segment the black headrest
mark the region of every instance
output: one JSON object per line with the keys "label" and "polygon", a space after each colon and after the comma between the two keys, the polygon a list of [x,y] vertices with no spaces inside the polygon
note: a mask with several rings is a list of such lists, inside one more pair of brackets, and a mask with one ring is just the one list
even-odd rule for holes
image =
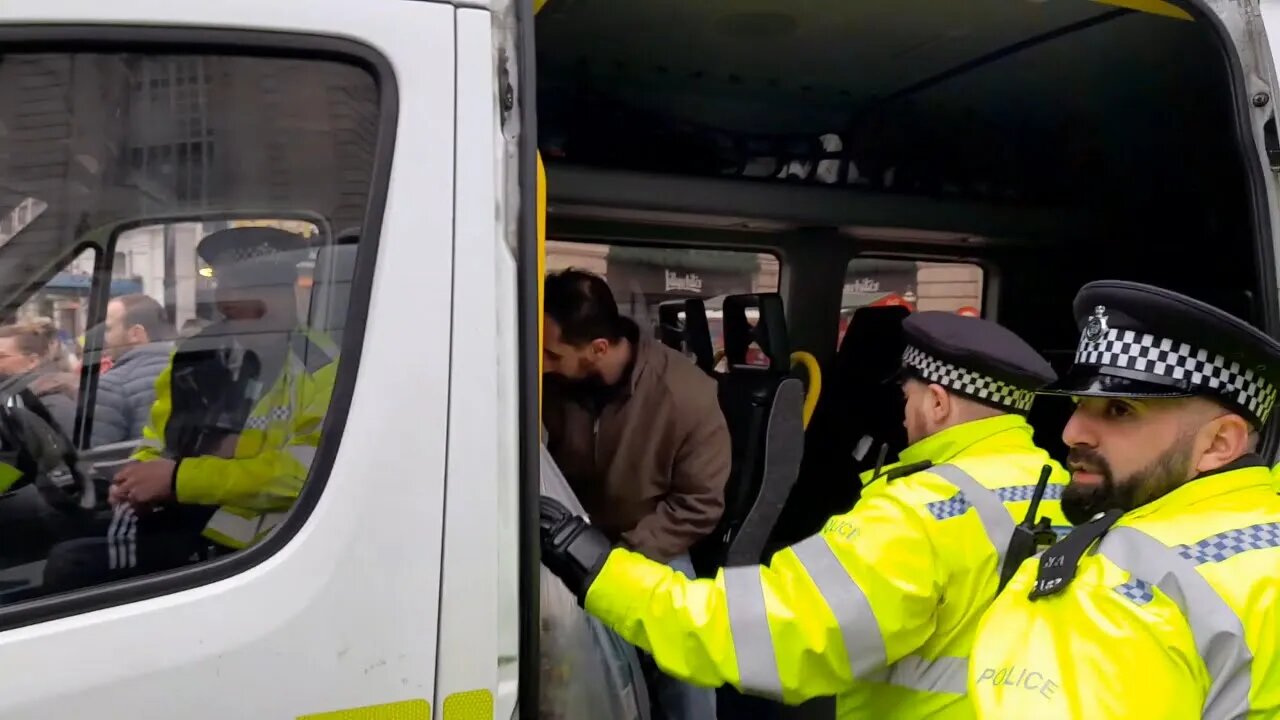
{"label": "black headrest", "polygon": [[[889,357],[893,366],[899,363],[903,343],[902,326],[904,320],[910,313],[908,309],[902,306],[859,307],[853,314],[837,354],[836,364],[840,370],[846,372],[866,364],[869,358]],[[893,353],[883,352],[879,353],[869,352],[878,348],[891,348]]]}
{"label": "black headrest", "polygon": [[[713,372],[715,364],[713,345],[704,302],[699,297],[680,300],[671,300],[660,303],[658,307],[659,324],[658,329],[658,338],[662,343],[679,351],[692,353],[696,364],[706,372]],[[684,313],[683,321],[679,316]]]}
{"label": "black headrest", "polygon": [[[771,370],[789,372],[790,362],[790,349],[785,317],[781,296],[775,292],[725,296],[722,305],[725,354],[730,368],[746,364],[747,351],[753,342],[758,345],[770,362]],[[747,317],[747,309],[757,309],[758,317],[754,327]]]}

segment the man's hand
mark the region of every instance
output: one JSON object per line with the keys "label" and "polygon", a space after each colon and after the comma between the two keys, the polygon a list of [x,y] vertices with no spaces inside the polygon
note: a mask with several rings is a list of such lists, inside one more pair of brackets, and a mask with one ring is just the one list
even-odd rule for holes
{"label": "man's hand", "polygon": [[151,461],[130,464],[116,474],[109,492],[109,502],[113,505],[128,503],[136,509],[173,499],[173,478],[176,465],[175,461],[167,459],[160,459]]}
{"label": "man's hand", "polygon": [[611,544],[601,531],[593,527],[582,518],[571,514],[566,507],[552,498],[542,495],[540,503],[540,532],[543,564],[563,581],[570,591],[574,593],[581,605],[584,601],[588,590],[612,549]]}

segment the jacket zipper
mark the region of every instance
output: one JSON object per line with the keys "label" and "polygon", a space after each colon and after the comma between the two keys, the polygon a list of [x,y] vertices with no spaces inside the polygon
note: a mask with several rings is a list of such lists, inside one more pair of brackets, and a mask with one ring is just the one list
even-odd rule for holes
{"label": "jacket zipper", "polygon": [[593,468],[598,470],[599,466],[598,455],[598,438],[600,423],[600,416],[598,415],[593,418],[592,445],[592,454]]}

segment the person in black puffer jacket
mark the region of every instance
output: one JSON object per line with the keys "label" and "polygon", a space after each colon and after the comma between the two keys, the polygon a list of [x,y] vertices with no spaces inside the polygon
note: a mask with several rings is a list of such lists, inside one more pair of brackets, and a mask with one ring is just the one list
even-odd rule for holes
{"label": "person in black puffer jacket", "polygon": [[91,436],[92,447],[141,438],[156,396],[155,381],[169,363],[173,347],[171,341],[173,329],[162,306],[148,295],[134,294],[112,299],[108,305],[105,328],[105,352],[112,362],[111,368],[100,375],[96,397]]}

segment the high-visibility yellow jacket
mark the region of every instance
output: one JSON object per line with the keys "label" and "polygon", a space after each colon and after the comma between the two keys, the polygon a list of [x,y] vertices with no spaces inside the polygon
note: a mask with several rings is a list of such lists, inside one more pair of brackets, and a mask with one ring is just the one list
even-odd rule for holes
{"label": "high-visibility yellow jacket", "polygon": [[[1223,472],[1205,476],[1123,516],[1080,556],[1075,575],[1058,594],[1029,599],[1040,570],[1040,560],[1026,561],[982,620],[971,663],[970,693],[981,718],[1087,718],[1091,720],[1114,718],[1280,718],[1280,501],[1267,468],[1254,456]],[[1058,547],[1065,548],[1081,538],[1067,538]]]}
{"label": "high-visibility yellow jacket", "polygon": [[[337,365],[337,350],[326,337],[306,330],[290,332],[288,357],[279,375],[253,408],[236,441],[232,458],[209,455],[182,458],[175,482],[178,503],[219,507],[202,532],[208,539],[230,548],[241,549],[253,543],[281,521],[298,496],[309,471],[319,441],[321,425],[333,394]],[[157,400],[153,403],[140,449],[134,454],[134,460],[147,461],[165,457],[165,429],[172,410],[171,381],[172,363],[156,378]]]}
{"label": "high-visibility yellow jacket", "polygon": [[934,467],[888,481],[883,477],[870,483],[855,509],[830,519],[820,534],[775,554],[768,566],[733,567],[720,571],[715,579],[691,581],[668,568],[622,548],[613,550],[585,598],[585,607],[630,642],[651,653],[665,673],[702,685],[731,684],[747,692],[793,703],[835,694],[840,717],[920,718],[972,717],[964,694],[967,659],[978,618],[996,592],[1001,561],[1016,522],[1021,522],[1044,464],[1054,469],[1040,508],[1057,526],[1064,526],[1058,500],[1067,473],[1032,443],[1032,429],[1021,416],[1006,415],[954,426],[903,451],[897,467],[933,460]]}

